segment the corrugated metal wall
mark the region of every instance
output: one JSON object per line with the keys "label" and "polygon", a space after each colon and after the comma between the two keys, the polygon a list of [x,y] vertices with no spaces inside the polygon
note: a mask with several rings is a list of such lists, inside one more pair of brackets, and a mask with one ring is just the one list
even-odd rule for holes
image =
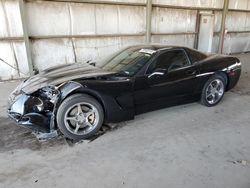
{"label": "corrugated metal wall", "polygon": [[[31,40],[32,46],[32,55],[35,65],[39,69],[44,69],[52,65],[49,62],[57,64],[71,63],[75,62],[86,61],[91,59],[95,61],[99,58],[107,55],[125,46],[144,42],[145,24],[145,7],[141,6],[110,5],[94,4],[66,3],[48,2],[30,2],[26,3],[28,15],[33,15],[28,18],[28,25],[30,36],[34,36],[35,40]],[[122,37],[112,37],[118,34],[121,35],[134,35],[136,36]],[[51,39],[43,39],[43,36],[51,36]],[[73,38],[67,38],[72,35],[76,37]],[[137,36],[141,34],[143,36]],[[57,37],[59,34],[61,37]]]}
{"label": "corrugated metal wall", "polygon": [[20,17],[20,13],[18,3],[17,1],[5,1],[1,0],[0,3],[0,58],[7,63],[0,61],[0,80],[12,79],[21,77],[28,76],[28,71],[29,73],[27,59],[25,51],[25,46],[22,40],[18,41],[18,40],[8,41],[3,39],[13,37],[18,37],[22,38],[23,35],[22,24]]}
{"label": "corrugated metal wall", "polygon": [[[62,0],[61,2],[51,1],[34,1],[29,0],[24,3],[29,41],[33,66],[40,70],[60,64],[71,63],[90,60],[96,60],[104,58],[115,51],[129,45],[137,44],[145,42],[146,27],[146,0],[106,0],[101,2],[97,0],[83,4],[80,0],[75,0],[75,2],[67,2],[68,0]],[[197,34],[197,15],[202,11],[207,11],[215,14],[215,21],[213,47],[214,52],[218,52],[218,45],[221,22],[223,4],[224,0],[153,0],[152,19],[152,33],[151,42],[188,46],[194,48]],[[3,80],[22,77],[29,74],[28,62],[23,39],[23,26],[20,16],[19,1],[11,0],[0,0],[0,56],[6,63],[0,62],[0,80]],[[229,32],[225,37],[224,49],[224,53],[233,53],[237,52],[250,51],[250,0],[230,0],[229,5],[229,10],[226,21],[226,27]]]}

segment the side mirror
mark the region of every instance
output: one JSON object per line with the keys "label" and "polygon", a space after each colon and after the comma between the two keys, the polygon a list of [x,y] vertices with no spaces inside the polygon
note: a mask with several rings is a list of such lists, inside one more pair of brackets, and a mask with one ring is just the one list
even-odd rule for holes
{"label": "side mirror", "polygon": [[165,74],[166,73],[166,69],[158,68],[154,70],[154,72],[149,75],[148,78],[152,78],[150,77],[157,75],[161,76]]}

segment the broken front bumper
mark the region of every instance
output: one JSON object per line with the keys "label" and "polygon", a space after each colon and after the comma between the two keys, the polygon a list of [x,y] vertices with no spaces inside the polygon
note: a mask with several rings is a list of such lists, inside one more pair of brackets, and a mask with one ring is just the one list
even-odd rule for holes
{"label": "broken front bumper", "polygon": [[46,113],[43,111],[44,107],[44,102],[40,98],[23,94],[19,94],[21,95],[10,96],[9,101],[8,114],[11,119],[15,120],[16,124],[21,125],[19,126],[25,127],[37,132],[45,133],[49,133],[50,131],[50,126],[51,112]]}

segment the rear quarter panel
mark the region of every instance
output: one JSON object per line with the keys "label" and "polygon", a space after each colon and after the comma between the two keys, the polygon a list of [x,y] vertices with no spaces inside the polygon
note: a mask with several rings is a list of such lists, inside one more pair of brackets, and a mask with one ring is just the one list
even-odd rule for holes
{"label": "rear quarter panel", "polygon": [[197,68],[198,66],[199,71],[199,75],[197,75],[198,79],[199,79],[199,83],[197,87],[196,93],[201,93],[204,85],[211,76],[217,73],[226,75],[227,81],[226,91],[234,87],[238,81],[241,73],[241,66],[238,66],[235,70],[234,68],[235,74],[230,74],[231,70],[233,70],[229,68],[240,63],[239,59],[235,57],[223,55],[212,55],[210,56],[209,56],[205,59],[201,61],[196,63]]}

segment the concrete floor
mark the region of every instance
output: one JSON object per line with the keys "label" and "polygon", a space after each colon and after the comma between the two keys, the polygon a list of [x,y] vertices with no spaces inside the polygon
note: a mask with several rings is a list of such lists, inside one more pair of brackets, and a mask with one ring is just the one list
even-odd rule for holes
{"label": "concrete floor", "polygon": [[30,132],[22,128],[17,127],[6,118],[5,105],[9,92],[16,86],[16,82],[0,84],[0,117],[0,188],[25,187],[68,187],[72,188],[87,187],[104,187],[111,188],[123,187],[164,188],[168,187],[175,188],[202,188],[220,188],[224,187],[231,188],[250,188],[250,182],[250,65],[250,54],[238,55],[243,63],[242,77],[236,88],[225,94],[223,101],[215,107],[209,108],[196,103],[168,108],[137,116],[135,120],[119,124],[118,128],[108,131],[93,141],[74,144],[70,144],[62,138],[42,142],[38,142]]}

